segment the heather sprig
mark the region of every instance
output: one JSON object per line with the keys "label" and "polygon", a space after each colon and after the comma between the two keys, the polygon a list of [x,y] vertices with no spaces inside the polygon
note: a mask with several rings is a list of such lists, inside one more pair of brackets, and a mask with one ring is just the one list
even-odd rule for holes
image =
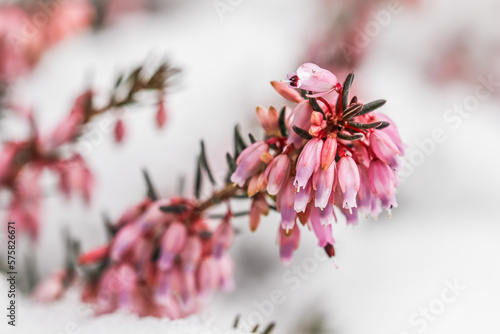
{"label": "heather sprig", "polygon": [[[377,100],[366,104],[348,95],[355,75],[349,74],[342,85],[332,73],[313,64],[304,64],[295,72],[288,75],[287,83],[273,81],[272,85],[279,94],[296,105],[292,108],[257,107],[257,116],[265,133],[261,141],[250,135],[248,144],[236,126],[234,133],[234,152],[226,154],[228,174],[223,185],[218,185],[209,166],[203,141],[197,161],[193,196],[161,199],[153,188],[150,178],[146,175],[148,198],[126,210],[120,218],[110,225],[117,235],[107,245],[82,255],[79,262],[83,265],[102,263],[102,273],[89,280],[84,294],[85,299],[94,303],[99,314],[124,308],[142,315],[167,316],[171,318],[179,318],[196,312],[206,299],[207,293],[232,286],[232,263],[227,253],[234,240],[234,229],[231,223],[232,217],[249,215],[249,226],[252,231],[258,227],[262,215],[267,215],[271,209],[281,213],[281,222],[278,226],[278,240],[281,260],[285,263],[291,262],[294,250],[299,246],[301,230],[305,227],[315,233],[319,244],[330,258],[335,255],[332,227],[339,213],[344,215],[348,224],[357,224],[358,211],[377,217],[383,208],[389,211],[396,206],[395,191],[398,182],[399,156],[403,154],[404,148],[396,128],[388,117],[374,112],[385,104],[385,100]],[[250,198],[250,210],[242,212],[232,212],[231,203],[233,199]],[[207,196],[203,196],[201,190],[205,179],[210,181],[214,190]],[[225,206],[225,213],[214,215],[209,212],[217,206]],[[110,292],[112,285],[120,288]]]}
{"label": "heather sprig", "polygon": [[9,191],[11,195],[7,218],[17,222],[21,232],[27,232],[34,238],[38,237],[39,230],[42,198],[43,192],[39,184],[39,179],[43,170],[50,170],[59,176],[58,190],[67,197],[74,193],[81,193],[86,202],[90,201],[94,181],[91,171],[86,165],[84,157],[74,148],[78,141],[95,118],[105,114],[114,115],[117,110],[136,105],[144,99],[143,92],[151,92],[158,101],[158,109],[156,120],[158,126],[164,126],[166,118],[166,110],[164,104],[164,96],[168,87],[178,70],[164,63],[154,70],[150,75],[144,74],[143,67],[138,67],[127,76],[122,75],[117,81],[107,101],[103,106],[99,106],[96,100],[94,91],[90,89],[78,96],[69,114],[49,133],[41,133],[31,110],[17,105],[11,101],[8,106],[27,123],[30,129],[29,136],[22,140],[6,140],[0,152],[0,189]]}

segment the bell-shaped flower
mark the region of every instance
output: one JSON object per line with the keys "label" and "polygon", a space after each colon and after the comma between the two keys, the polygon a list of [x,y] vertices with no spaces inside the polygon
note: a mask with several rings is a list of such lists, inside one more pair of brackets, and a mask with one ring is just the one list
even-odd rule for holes
{"label": "bell-shaped flower", "polygon": [[397,202],[395,196],[395,188],[397,184],[397,177],[392,169],[386,164],[380,160],[376,159],[371,162],[369,170],[369,176],[370,184],[372,191],[381,201],[383,209],[389,210],[393,207],[397,207]]}
{"label": "bell-shaped flower", "polygon": [[280,227],[278,233],[278,241],[280,248],[280,257],[281,261],[285,264],[290,264],[293,256],[293,252],[298,248],[300,240],[300,231],[298,225],[295,225],[292,229],[287,231]]}
{"label": "bell-shaped flower", "polygon": [[317,171],[320,166],[321,160],[321,155],[323,144],[323,140],[316,138],[311,138],[304,147],[297,161],[296,168],[296,176],[294,182],[294,186],[298,189],[305,187],[310,178],[315,171]]}
{"label": "bell-shaped flower", "polygon": [[356,196],[360,186],[360,180],[359,171],[356,163],[352,157],[348,156],[344,156],[339,160],[338,167],[338,185],[339,185],[343,195],[342,206],[340,207],[344,208],[349,209],[356,206]]}
{"label": "bell-shaped flower", "polygon": [[295,194],[296,192],[292,182],[292,178],[288,179],[283,188],[277,197],[277,207],[281,214],[281,227],[286,230],[292,229],[295,224],[296,214],[295,208],[294,210]]}
{"label": "bell-shaped flower", "polygon": [[258,142],[254,143],[241,152],[236,162],[237,163],[237,167],[235,171],[231,177],[231,181],[238,184],[241,187],[243,187],[247,179],[253,175],[262,164],[261,155],[269,151],[269,145],[263,141]]}
{"label": "bell-shaped flower", "polygon": [[267,180],[267,192],[271,195],[277,195],[283,186],[285,180],[288,180],[291,166],[291,161],[287,154],[281,154],[274,158],[271,162],[266,169],[265,173]]}
{"label": "bell-shaped flower", "polygon": [[315,64],[311,63],[305,63],[298,68],[296,72],[287,75],[287,79],[290,80],[290,86],[313,92],[314,93],[328,93],[338,88],[339,83],[337,78],[334,74],[327,70],[322,68]]}
{"label": "bell-shaped flower", "polygon": [[168,271],[172,267],[174,259],[178,255],[185,245],[187,236],[187,230],[184,224],[178,222],[174,222],[169,226],[165,232],[162,237],[161,244],[161,253],[160,257],[158,261],[158,267],[162,270]]}
{"label": "bell-shaped flower", "polygon": [[390,165],[394,169],[399,169],[399,158],[400,152],[398,148],[389,135],[384,132],[380,130],[374,130],[370,135],[370,147],[376,157],[385,163]]}
{"label": "bell-shaped flower", "polygon": [[293,126],[309,131],[311,116],[313,110],[309,102],[310,101],[302,101],[292,110],[290,126],[289,135],[287,142],[289,144],[293,144],[294,148],[295,147],[299,149],[304,141],[304,139],[292,130]]}

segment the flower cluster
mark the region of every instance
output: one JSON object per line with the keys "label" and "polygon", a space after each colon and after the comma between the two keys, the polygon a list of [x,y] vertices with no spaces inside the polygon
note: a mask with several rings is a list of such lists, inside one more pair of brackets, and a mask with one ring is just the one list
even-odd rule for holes
{"label": "flower cluster", "polygon": [[266,135],[265,139],[254,143],[243,150],[236,161],[237,167],[230,179],[241,187],[248,183],[248,195],[253,198],[255,207],[266,195],[276,200],[276,208],[281,214],[281,224],[279,234],[282,261],[289,262],[299,242],[299,229],[297,220],[314,231],[319,241],[319,246],[324,247],[328,254],[333,255],[332,222],[336,221],[335,206],[345,215],[349,224],[357,224],[358,211],[377,217],[383,209],[390,210],[397,205],[395,195],[398,182],[399,157],[403,154],[404,148],[396,128],[387,116],[373,111],[385,104],[383,99],[364,104],[360,103],[356,96],[349,100],[349,92],[354,76],[350,74],[342,86],[334,74],[311,63],[305,63],[296,72],[288,75],[289,86],[281,82],[273,82],[273,87],[284,97],[297,105],[291,110],[285,107],[279,112],[274,108],[258,108],[257,113]]}
{"label": "flower cluster", "polygon": [[[0,190],[8,190],[11,194],[10,204],[8,208],[8,220],[17,222],[20,232],[27,232],[34,238],[38,237],[41,206],[43,192],[39,184],[39,180],[43,171],[48,170],[54,173],[59,177],[58,190],[67,198],[76,193],[81,193],[86,203],[89,203],[94,182],[92,174],[80,152],[73,147],[84,132],[85,127],[95,118],[105,113],[118,113],[123,107],[132,106],[142,99],[145,95],[137,96],[145,91],[155,92],[158,97],[158,110],[156,116],[156,123],[158,127],[163,127],[167,117],[164,102],[164,96],[168,80],[179,71],[165,64],[161,64],[151,75],[145,75],[142,66],[133,71],[127,78],[120,77],[116,86],[107,103],[103,107],[98,107],[95,101],[95,93],[91,90],[87,90],[78,97],[68,115],[50,133],[40,133],[31,110],[13,104],[9,107],[19,116],[28,123],[31,132],[27,139],[6,142],[0,150]],[[119,141],[123,140],[124,132],[123,121],[117,120],[121,131],[117,131],[115,125],[115,138]]]}
{"label": "flower cluster", "polygon": [[229,221],[232,215],[228,214],[214,227],[215,221],[207,219],[203,214],[203,208],[194,201],[182,198],[175,198],[170,200],[156,200],[148,199],[139,204],[128,209],[112,226],[116,233],[110,245],[89,252],[80,257],[80,264],[85,265],[106,261],[105,270],[99,274],[97,279],[89,281],[84,292],[84,300],[95,304],[97,314],[109,313],[119,309],[124,309],[142,316],[168,317],[172,319],[184,317],[197,311],[213,290],[221,289],[227,290],[232,288],[232,261],[226,252],[232,244],[234,236],[233,228]]}

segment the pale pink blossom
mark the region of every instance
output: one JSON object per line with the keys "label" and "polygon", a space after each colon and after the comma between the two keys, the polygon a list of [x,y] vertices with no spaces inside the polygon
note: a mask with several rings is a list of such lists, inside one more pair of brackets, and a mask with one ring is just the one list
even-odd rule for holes
{"label": "pale pink blossom", "polygon": [[327,93],[337,89],[339,89],[339,83],[335,75],[329,71],[321,68],[315,64],[309,63],[305,63],[298,68],[296,72],[288,74],[287,77],[290,81],[290,85],[295,88],[298,88],[316,93]]}
{"label": "pale pink blossom", "polygon": [[280,192],[277,197],[277,205],[278,209],[281,213],[281,227],[286,230],[291,229],[295,225],[296,213],[294,206],[295,200],[295,188],[293,185],[293,179],[290,179],[286,181],[284,186]]}
{"label": "pale pink blossom", "polygon": [[348,209],[356,206],[356,196],[360,186],[360,180],[359,171],[355,161],[349,156],[345,156],[340,159],[338,166],[338,183],[343,194],[343,198],[342,207]]}
{"label": "pale pink blossom", "polygon": [[238,167],[231,177],[231,181],[238,184],[239,186],[243,186],[248,178],[262,165],[261,155],[267,152],[270,146],[264,141],[259,141],[249,146],[244,150],[241,153],[236,162]]}
{"label": "pale pink blossom", "polygon": [[[291,118],[290,127],[295,126],[302,129],[307,129],[310,127],[311,115],[313,111],[309,101],[303,101],[298,104],[295,107],[292,111]],[[304,140],[303,138],[298,135],[292,130],[289,134],[287,142],[289,144],[293,144],[296,148],[300,148]]]}
{"label": "pale pink blossom", "polygon": [[317,171],[320,166],[321,160],[321,153],[323,145],[323,141],[318,138],[313,138],[307,142],[302,151],[298,159],[297,164],[297,173],[294,182],[294,186],[298,189],[305,187],[313,173]]}
{"label": "pale pink blossom", "polygon": [[288,231],[280,227],[278,234],[278,241],[280,248],[280,257],[282,262],[286,264],[290,264],[293,256],[293,252],[298,248],[300,240],[300,231],[298,225],[295,225],[292,229],[288,230]]}
{"label": "pale pink blossom", "polygon": [[184,248],[186,241],[187,236],[187,232],[186,228],[182,223],[174,222],[168,227],[166,231],[163,235],[161,242],[161,253],[160,257],[158,261],[158,267],[162,270],[168,270],[172,267],[175,256]]}
{"label": "pale pink blossom", "polygon": [[390,167],[381,160],[375,159],[370,163],[369,174],[369,178],[372,191],[376,197],[381,199],[382,207],[389,211],[392,207],[397,207],[397,202],[395,196],[395,188],[397,185],[397,178],[394,172]]}
{"label": "pale pink blossom", "polygon": [[283,186],[285,180],[288,180],[291,166],[291,161],[287,154],[280,154],[270,163],[266,169],[265,174],[268,180],[267,185],[267,192],[272,195],[277,195]]}

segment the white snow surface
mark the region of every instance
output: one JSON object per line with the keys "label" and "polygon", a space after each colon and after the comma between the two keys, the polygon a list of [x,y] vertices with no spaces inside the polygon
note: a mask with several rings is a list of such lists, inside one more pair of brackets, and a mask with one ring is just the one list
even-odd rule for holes
{"label": "white snow surface", "polygon": [[[391,220],[382,215],[378,221],[362,219],[355,229],[340,221],[334,227],[336,250],[335,264],[315,254],[316,242],[312,233],[304,233],[292,266],[286,267],[280,263],[275,240],[279,219],[275,213],[263,220],[257,232],[249,233],[245,219],[237,219],[241,232],[234,247],[236,290],[229,294],[219,293],[200,316],[177,321],[142,318],[120,313],[96,318],[76,312],[82,307],[75,291],[62,301],[45,307],[20,299],[19,328],[5,327],[5,316],[0,314],[1,333],[69,333],[64,326],[72,322],[84,333],[218,333],[230,328],[236,314],[241,314],[244,322],[277,322],[276,333],[302,333],[302,327],[323,317],[327,333],[355,334],[478,333],[496,333],[500,331],[498,299],[500,295],[500,224],[498,213],[500,119],[498,94],[487,99],[455,128],[443,118],[447,110],[471,96],[478,83],[433,84],[425,74],[425,64],[435,53],[434,46],[447,42],[455,32],[465,31],[472,36],[472,47],[478,54],[489,52],[486,47],[499,42],[498,1],[465,1],[437,0],[424,2],[416,8],[404,8],[371,42],[369,55],[356,74],[355,86],[366,101],[384,97],[389,101],[383,109],[397,124],[411,156],[440,127],[447,138],[414,164],[414,169],[398,189],[399,207],[393,210]],[[147,166],[162,196],[175,193],[177,176],[193,172],[200,137],[205,139],[213,170],[224,170],[224,152],[231,150],[231,134],[234,123],[240,123],[244,132],[256,129],[254,105],[282,104],[282,99],[270,89],[269,81],[283,78],[299,65],[312,30],[309,24],[323,15],[310,7],[311,1],[285,0],[273,1],[244,1],[221,22],[209,0],[182,7],[175,12],[132,17],[95,35],[87,34],[56,47],[46,55],[35,73],[19,84],[14,93],[36,105],[40,122],[49,128],[66,112],[76,94],[91,80],[98,87],[108,87],[116,72],[137,64],[149,55],[161,56],[166,52],[173,62],[184,69],[182,85],[169,96],[170,123],[164,132],[152,131],[154,111],[146,107],[126,115],[128,138],[123,147],[116,147],[109,133],[103,142],[95,146],[89,160],[98,178],[98,186],[91,210],[85,210],[77,200],[69,205],[59,198],[49,198],[45,204],[43,236],[37,250],[41,275],[46,276],[63,262],[60,229],[66,226],[81,239],[83,248],[88,249],[102,244],[106,240],[100,216],[105,208],[114,218],[127,206],[140,200],[144,194],[140,168]],[[485,64],[486,70],[476,75],[489,76],[499,64]],[[435,310],[428,319],[420,315],[423,309]],[[2,291],[0,299],[2,310],[6,298]],[[455,293],[449,289],[450,284],[459,286]]]}

